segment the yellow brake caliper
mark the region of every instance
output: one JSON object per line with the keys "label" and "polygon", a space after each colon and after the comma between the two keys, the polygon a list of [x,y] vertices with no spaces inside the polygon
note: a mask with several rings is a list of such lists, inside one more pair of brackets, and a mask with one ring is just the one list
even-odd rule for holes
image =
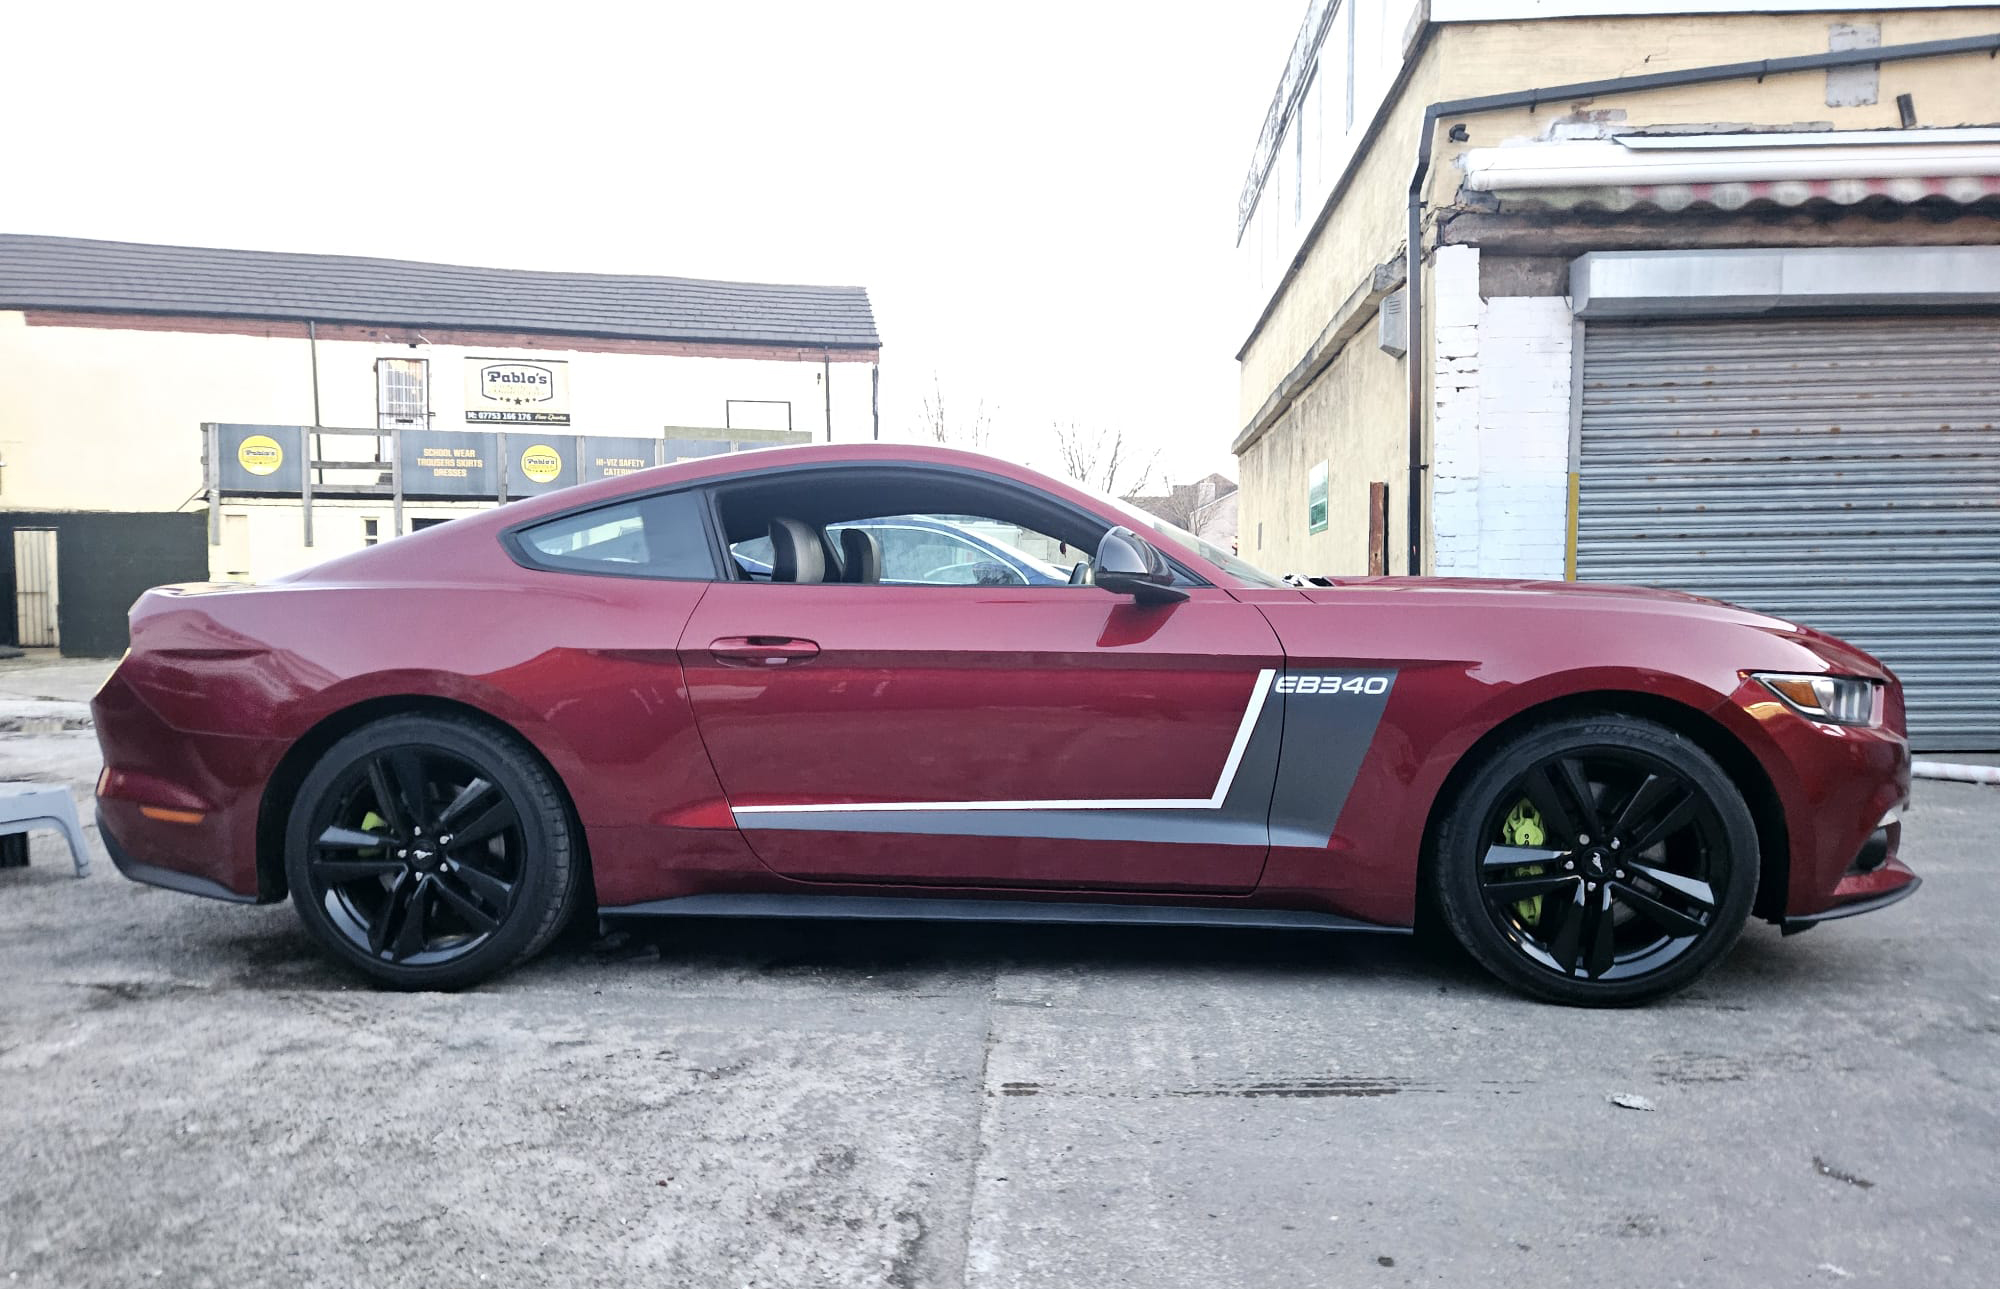
{"label": "yellow brake caliper", "polygon": [[[1540,847],[1546,844],[1546,833],[1541,817],[1531,802],[1524,798],[1509,812],[1502,826],[1502,839],[1505,845],[1525,847]],[[1538,925],[1542,910],[1543,896],[1537,895],[1518,901],[1514,907],[1523,923],[1531,928]],[[1517,867],[1511,871],[1510,878],[1521,879],[1543,875],[1545,869],[1541,864]]]}

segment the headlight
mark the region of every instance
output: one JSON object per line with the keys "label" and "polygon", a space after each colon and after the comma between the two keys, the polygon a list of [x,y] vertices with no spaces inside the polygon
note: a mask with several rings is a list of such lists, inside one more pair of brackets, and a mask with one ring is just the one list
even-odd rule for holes
{"label": "headlight", "polygon": [[1812,719],[1843,725],[1866,726],[1877,721],[1879,684],[1866,679],[1846,676],[1772,673],[1759,673],[1754,677],[1794,710]]}

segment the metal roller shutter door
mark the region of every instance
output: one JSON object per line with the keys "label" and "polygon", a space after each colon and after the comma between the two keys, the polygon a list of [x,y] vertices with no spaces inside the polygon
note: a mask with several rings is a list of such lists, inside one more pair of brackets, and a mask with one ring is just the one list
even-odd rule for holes
{"label": "metal roller shutter door", "polygon": [[1586,324],[1585,328],[1576,559],[1579,579],[1679,588],[1803,622],[1838,635],[1882,658],[1906,684],[1912,743],[1919,749],[2000,749],[2000,347],[2000,317],[1952,316]]}

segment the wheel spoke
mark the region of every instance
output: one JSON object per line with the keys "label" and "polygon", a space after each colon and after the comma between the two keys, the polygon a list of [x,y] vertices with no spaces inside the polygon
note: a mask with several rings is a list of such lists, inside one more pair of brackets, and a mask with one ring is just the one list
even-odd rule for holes
{"label": "wheel spoke", "polygon": [[1482,888],[1485,895],[1504,904],[1567,890],[1579,880],[1574,873],[1487,882]]}
{"label": "wheel spoke", "polygon": [[1562,859],[1568,852],[1548,849],[1502,845],[1495,844],[1487,850],[1483,863],[1487,868],[1541,864]]}
{"label": "wheel spoke", "polygon": [[1645,918],[1671,935],[1684,937],[1698,935],[1706,929],[1705,924],[1674,909],[1627,884],[1617,884],[1618,899],[1637,915]]}
{"label": "wheel spoke", "polygon": [[1622,838],[1635,834],[1652,814],[1668,797],[1678,785],[1676,781],[1657,773],[1648,773],[1643,780],[1621,807],[1607,829],[1607,836]]}
{"label": "wheel spoke", "polygon": [[483,871],[461,860],[454,860],[448,870],[466,885],[474,895],[493,907],[505,910],[513,890],[513,884]]}
{"label": "wheel spoke", "polygon": [[1547,836],[1551,839],[1559,838],[1572,842],[1585,831],[1575,818],[1563,797],[1556,787],[1546,767],[1538,767],[1525,774],[1520,782],[1522,790],[1541,817]]}
{"label": "wheel spoke", "polygon": [[377,833],[333,826],[326,829],[320,836],[316,844],[319,848],[333,850],[362,850],[375,849],[388,850],[395,845],[394,839]]}
{"label": "wheel spoke", "polygon": [[1556,762],[1556,780],[1565,794],[1574,820],[1582,831],[1595,839],[1602,839],[1605,831],[1601,824],[1595,796],[1581,764],[1575,757],[1563,757]]}
{"label": "wheel spoke", "polygon": [[397,933],[403,916],[410,890],[417,879],[407,872],[401,876],[387,893],[378,914],[368,923],[368,947],[372,954],[381,955]]}
{"label": "wheel spoke", "polygon": [[379,813],[392,833],[400,838],[410,837],[410,822],[402,799],[393,787],[389,768],[382,757],[371,757],[367,766],[367,776]]}
{"label": "wheel spoke", "polygon": [[443,830],[450,830],[464,813],[480,800],[494,790],[494,784],[482,777],[474,777],[438,815],[437,826]]}
{"label": "wheel spoke", "polygon": [[453,852],[484,842],[515,824],[517,817],[513,805],[503,796],[496,800],[460,830],[453,834],[448,849]]}
{"label": "wheel spoke", "polygon": [[385,770],[404,806],[406,822],[415,828],[428,827],[431,823],[428,807],[427,780],[421,754],[415,748],[401,747],[390,750],[377,759],[385,764]]}
{"label": "wheel spoke", "polygon": [[1682,790],[1671,805],[1638,830],[1625,847],[1626,853],[1635,854],[1643,853],[1687,824],[1694,817],[1695,799],[1692,793]]}
{"label": "wheel spoke", "polygon": [[1710,884],[1697,879],[1657,868],[1627,861],[1625,866],[1661,886],[1671,889],[1692,900],[1705,909],[1713,909],[1717,903]]}
{"label": "wheel spoke", "polygon": [[1558,967],[1566,975],[1574,975],[1579,949],[1585,929],[1584,923],[1586,912],[1584,884],[1580,882],[1575,884],[1572,901],[1554,907],[1559,908],[1559,925],[1554,939],[1550,941],[1548,951]]}
{"label": "wheel spoke", "polygon": [[403,914],[394,939],[392,956],[399,960],[410,958],[423,951],[427,938],[427,910],[432,882],[420,879],[409,885]]}
{"label": "wheel spoke", "polygon": [[364,879],[375,879],[404,872],[406,866],[402,861],[391,859],[315,859],[312,863],[313,872],[321,881],[331,886]]}
{"label": "wheel spoke", "polygon": [[479,933],[490,933],[498,929],[500,923],[498,918],[484,909],[469,895],[460,891],[441,874],[433,883],[434,890]]}
{"label": "wheel spoke", "polygon": [[1584,931],[1585,944],[1584,969],[1587,976],[1594,978],[1601,977],[1612,968],[1615,957],[1614,935],[1615,925],[1611,910],[1613,894],[1609,883],[1601,884],[1597,892],[1588,894],[1586,906],[1589,910]]}

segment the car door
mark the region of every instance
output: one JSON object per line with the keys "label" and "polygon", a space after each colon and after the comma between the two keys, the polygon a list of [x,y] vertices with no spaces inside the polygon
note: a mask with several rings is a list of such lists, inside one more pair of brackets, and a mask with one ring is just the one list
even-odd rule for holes
{"label": "car door", "polygon": [[1255,886],[1265,857],[1281,705],[1269,699],[1281,651],[1264,616],[1219,587],[1191,586],[1180,604],[1148,606],[1095,587],[850,584],[719,582],[702,598],[681,639],[682,660],[700,730],[737,822],[762,862],[781,874],[805,880],[1059,889],[1241,891]]}

